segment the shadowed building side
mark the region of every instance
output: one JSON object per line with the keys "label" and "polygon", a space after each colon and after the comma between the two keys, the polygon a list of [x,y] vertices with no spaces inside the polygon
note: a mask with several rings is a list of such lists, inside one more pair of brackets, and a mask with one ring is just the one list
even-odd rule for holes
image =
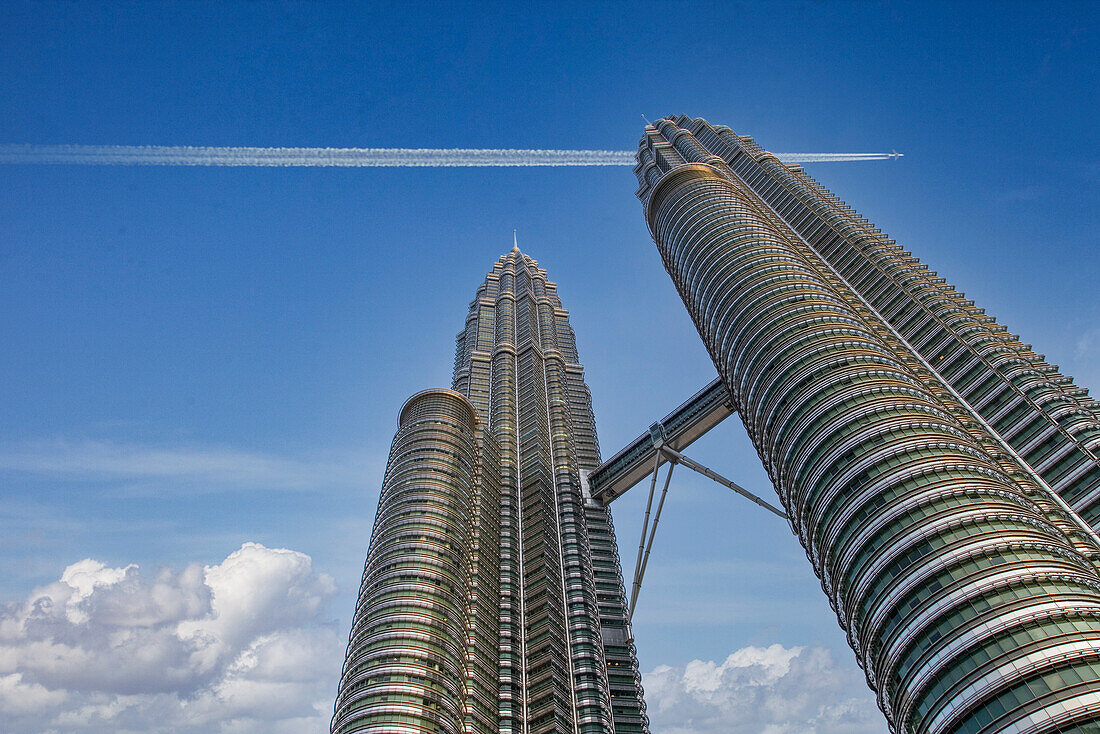
{"label": "shadowed building side", "polygon": [[[738,176],[734,168],[685,128],[686,117],[647,127],[638,152],[639,195],[660,254],[737,408],[894,732],[1069,732],[1100,722],[1100,580],[1094,560],[1098,552],[1089,530],[912,347],[849,287],[848,283]],[[711,129],[702,121],[690,121],[693,130]]]}

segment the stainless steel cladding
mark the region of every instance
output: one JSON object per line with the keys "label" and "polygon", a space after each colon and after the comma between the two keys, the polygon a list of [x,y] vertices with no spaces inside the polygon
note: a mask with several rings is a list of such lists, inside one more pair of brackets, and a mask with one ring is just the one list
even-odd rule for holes
{"label": "stainless steel cladding", "polygon": [[479,441],[480,428],[474,409],[462,395],[448,390],[429,390],[413,396],[404,406],[390,453],[343,672],[332,727],[332,732],[488,732],[496,730],[496,635],[478,634],[477,625],[494,624],[497,578],[496,537],[498,533],[499,475],[492,446]]}
{"label": "stainless steel cladding", "polygon": [[626,618],[625,597],[610,512],[590,498],[582,475],[601,463],[590,396],[577,353],[574,334],[554,284],[534,260],[516,248],[500,258],[478,290],[457,343],[454,384],[487,419],[501,456],[501,732],[646,732],[648,727],[632,636]]}
{"label": "stainless steel cladding", "polygon": [[648,728],[610,512],[589,496],[584,477],[600,460],[589,394],[566,311],[544,270],[517,248],[500,259],[477,292],[457,343],[453,390],[431,390],[413,397],[402,411],[385,478],[332,727],[333,734],[379,731],[502,734],[644,734]]}
{"label": "stainless steel cladding", "polygon": [[[1100,723],[1100,581],[1095,534],[1048,484],[1066,476],[1058,491],[1085,510],[1094,464],[1096,405],[972,310],[963,300],[793,166],[785,166],[743,136],[680,116],[646,128],[635,169],[650,228],[667,269],[717,366],[893,732],[1081,732]],[[996,409],[974,397],[977,382],[982,396],[1001,395]],[[1035,440],[1055,446],[1053,454],[1032,452]]]}

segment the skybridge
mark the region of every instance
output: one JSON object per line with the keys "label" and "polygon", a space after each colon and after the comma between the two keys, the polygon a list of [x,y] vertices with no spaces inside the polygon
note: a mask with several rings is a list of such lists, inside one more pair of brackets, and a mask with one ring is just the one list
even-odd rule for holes
{"label": "skybridge", "polygon": [[[721,378],[716,378],[663,418],[651,425],[648,432],[637,437],[624,448],[587,475],[588,490],[593,499],[606,506],[647,477],[651,479],[634,573],[629,605],[628,616],[632,617],[674,468],[680,464],[726,487],[779,517],[788,519],[784,512],[731,480],[684,455],[682,451],[736,411],[731,397]],[[661,468],[666,463],[668,467],[651,528],[649,523],[655,491]]]}

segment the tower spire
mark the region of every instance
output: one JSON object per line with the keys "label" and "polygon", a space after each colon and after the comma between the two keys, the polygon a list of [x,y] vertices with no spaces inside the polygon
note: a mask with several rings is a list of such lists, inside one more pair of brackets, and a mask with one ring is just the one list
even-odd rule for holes
{"label": "tower spire", "polygon": [[[594,420],[573,331],[554,284],[532,259],[520,252],[515,229],[513,252],[498,259],[476,292],[457,339],[453,390],[431,390],[412,397],[400,415],[372,536],[330,733],[395,731],[394,716],[413,723],[400,729],[454,734],[507,734],[596,731],[606,734],[648,734],[648,723],[610,512],[587,498],[582,477],[601,462]],[[447,540],[447,528],[455,529],[455,542]]]}

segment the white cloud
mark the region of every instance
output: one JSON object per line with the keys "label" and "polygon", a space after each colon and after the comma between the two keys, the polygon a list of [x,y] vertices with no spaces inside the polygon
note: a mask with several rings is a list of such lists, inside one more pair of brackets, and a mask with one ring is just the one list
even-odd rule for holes
{"label": "white cloud", "polygon": [[1089,329],[1082,334],[1078,339],[1075,346],[1075,359],[1083,359],[1094,356],[1096,351],[1100,348],[1100,329]]}
{"label": "white cloud", "polygon": [[245,642],[281,629],[292,629],[315,617],[324,601],[336,593],[331,577],[313,574],[310,556],[284,549],[268,549],[256,543],[245,543],[242,548],[229,555],[221,565],[205,568],[204,581],[211,592],[211,615],[198,620],[188,620],[180,625],[179,631],[182,637],[202,638],[211,637],[230,647],[238,647]]}
{"label": "white cloud", "polygon": [[1089,389],[1092,397],[1096,397],[1100,388],[1100,372],[1097,367],[1100,362],[1100,328],[1089,328],[1082,332],[1076,341],[1073,354],[1063,365],[1063,373],[1073,377],[1077,386]]}
{"label": "white cloud", "polygon": [[[219,563],[144,573],[135,564],[113,568],[90,558],[72,564],[53,582],[36,589],[25,599],[0,605],[0,730],[17,734],[47,734],[52,732],[174,734],[320,734],[327,730],[347,631],[322,622],[323,607],[336,591],[331,578],[314,570],[310,557],[301,553],[247,542]],[[715,733],[788,734],[884,734],[885,724],[859,674],[836,666],[822,647],[742,647],[720,662],[695,660],[681,667],[659,666],[644,677],[648,707],[655,734]]]}
{"label": "white cloud", "polygon": [[0,699],[3,703],[2,710],[18,716],[32,714],[61,705],[65,701],[66,695],[63,691],[52,691],[39,684],[27,684],[23,682],[21,674],[16,673],[8,675],[0,676]]}
{"label": "white cloud", "polygon": [[146,577],[134,564],[114,569],[89,558],[68,566],[57,581],[34,590],[27,599],[0,606],[0,730],[28,734],[57,731],[100,732],[223,732],[235,734],[326,731],[344,643],[341,633],[318,619],[323,606],[336,593],[332,578],[313,569],[309,555],[247,542],[218,565],[165,569]]}
{"label": "white cloud", "polygon": [[775,644],[765,648],[752,646],[736,650],[722,662],[694,660],[681,667],[661,665],[644,676],[643,682],[652,731],[658,734],[884,734],[887,730],[885,721],[860,674],[836,668],[828,650],[818,647],[785,647]]}
{"label": "white cloud", "polygon": [[157,447],[114,443],[107,441],[76,441],[57,440],[32,442],[0,446],[0,470],[56,477],[96,480],[171,480],[188,488],[251,487],[259,489],[314,489],[324,483],[357,483],[374,476],[377,462],[363,457],[337,456],[321,459],[296,459],[211,446]]}

